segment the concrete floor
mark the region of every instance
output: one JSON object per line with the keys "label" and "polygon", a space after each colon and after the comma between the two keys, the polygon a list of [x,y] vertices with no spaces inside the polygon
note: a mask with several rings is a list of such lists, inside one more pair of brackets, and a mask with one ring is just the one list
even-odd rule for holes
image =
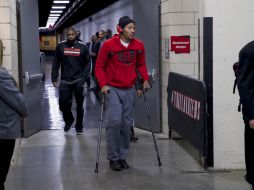
{"label": "concrete floor", "polygon": [[101,154],[98,174],[94,173],[95,167],[99,117],[99,106],[92,92],[86,90],[86,99],[84,103],[85,112],[84,123],[85,130],[83,136],[77,136],[74,128],[67,135],[63,131],[63,123],[61,115],[56,106],[57,98],[57,93],[46,76],[44,100],[42,101],[44,114],[41,123],[43,130],[28,138],[21,139],[20,143],[17,150],[17,156],[15,161],[12,165],[9,172],[6,183],[6,190],[186,190],[251,190],[250,186],[243,180],[244,171],[213,171],[205,172],[202,167],[197,158],[197,154],[194,149],[183,140],[179,139],[175,140],[170,140],[159,134],[156,135],[162,164],[161,168],[158,165],[151,134],[146,131],[135,129],[136,134],[139,138],[138,143],[131,143],[130,153],[127,161],[130,165],[130,169],[118,172],[110,170],[106,157],[105,146],[105,129],[103,129],[102,134]]}
{"label": "concrete floor", "polygon": [[63,130],[45,130],[38,133],[27,139],[22,139],[18,153],[18,157],[15,163],[10,170],[6,185],[6,190],[111,190],[182,190],[186,189],[191,190],[246,190],[250,189],[249,185],[243,180],[244,171],[233,171],[205,172],[201,166],[194,157],[189,154],[182,146],[184,140],[158,140],[158,145],[163,166],[159,167],[155,154],[151,136],[147,131],[135,130],[139,139],[138,143],[132,143],[128,160],[130,165],[130,169],[118,172],[111,171],[109,168],[105,150],[105,129],[103,131],[100,162],[98,175],[94,172],[95,166],[98,129],[90,128],[85,130],[84,136],[76,136],[74,129],[68,134],[64,134]]}

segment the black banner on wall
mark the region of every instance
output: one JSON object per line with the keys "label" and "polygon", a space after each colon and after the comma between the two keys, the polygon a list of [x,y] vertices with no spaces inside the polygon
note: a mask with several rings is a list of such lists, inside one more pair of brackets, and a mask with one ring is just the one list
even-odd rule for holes
{"label": "black banner on wall", "polygon": [[205,109],[206,105],[206,91],[205,84],[201,81],[182,75],[176,73],[170,72],[168,79],[168,121],[169,127],[175,131],[185,139],[192,145],[206,158],[206,141],[205,137],[206,131],[206,113]]}

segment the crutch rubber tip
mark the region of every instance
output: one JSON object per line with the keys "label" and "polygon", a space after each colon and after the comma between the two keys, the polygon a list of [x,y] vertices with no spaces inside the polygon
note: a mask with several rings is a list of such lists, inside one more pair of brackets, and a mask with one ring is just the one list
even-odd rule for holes
{"label": "crutch rubber tip", "polygon": [[96,163],[95,172],[96,173],[98,173],[98,163]]}
{"label": "crutch rubber tip", "polygon": [[159,165],[159,166],[163,166],[162,165],[160,158],[161,157],[157,157]]}

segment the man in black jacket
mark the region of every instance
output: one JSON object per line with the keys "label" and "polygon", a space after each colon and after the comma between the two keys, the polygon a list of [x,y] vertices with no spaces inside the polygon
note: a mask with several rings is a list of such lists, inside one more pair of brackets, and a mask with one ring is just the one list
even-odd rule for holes
{"label": "man in black jacket", "polygon": [[245,143],[245,155],[246,171],[246,175],[245,177],[246,181],[252,185],[252,189],[254,190],[254,150],[253,152],[254,144],[254,40],[246,45],[242,48],[239,54],[239,62],[238,89],[242,106],[243,119],[245,124],[245,137],[244,135]]}
{"label": "man in black jacket", "polygon": [[55,59],[52,68],[52,82],[55,87],[57,87],[58,72],[61,65],[61,79],[59,89],[59,107],[62,112],[65,123],[64,131],[68,132],[74,120],[74,118],[71,110],[73,94],[75,98],[77,106],[76,111],[77,112],[75,128],[76,128],[77,135],[83,134],[83,100],[84,102],[83,86],[84,82],[90,73],[90,58],[89,51],[86,45],[76,40],[76,30],[73,28],[68,28],[66,32],[67,40],[62,42],[57,45]]}

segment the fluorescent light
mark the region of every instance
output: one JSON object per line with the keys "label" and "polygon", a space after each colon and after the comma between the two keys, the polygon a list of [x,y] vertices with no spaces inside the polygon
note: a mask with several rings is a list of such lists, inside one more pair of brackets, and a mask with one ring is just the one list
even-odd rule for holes
{"label": "fluorescent light", "polygon": [[52,6],[52,9],[65,9],[67,7],[63,6]]}
{"label": "fluorescent light", "polygon": [[51,10],[50,13],[62,13],[64,11],[60,10]]}
{"label": "fluorescent light", "polygon": [[48,21],[55,21],[59,18],[54,18],[53,20],[53,18],[49,18]]}
{"label": "fluorescent light", "polygon": [[49,17],[56,16],[60,16],[60,14],[49,14]]}
{"label": "fluorescent light", "polygon": [[61,4],[67,4],[71,1],[55,1],[52,3]]}

